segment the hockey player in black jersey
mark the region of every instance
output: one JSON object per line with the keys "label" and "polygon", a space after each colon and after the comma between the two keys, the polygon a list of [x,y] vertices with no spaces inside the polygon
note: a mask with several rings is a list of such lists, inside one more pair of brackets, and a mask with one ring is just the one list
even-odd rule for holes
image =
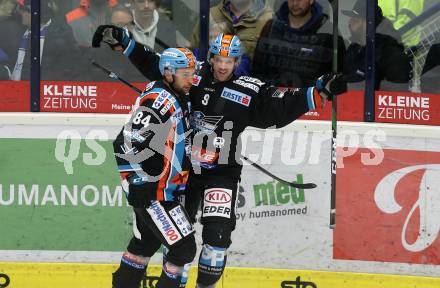
{"label": "hockey player in black jersey", "polygon": [[[241,148],[239,136],[247,126],[262,128],[280,128],[290,123],[308,111],[323,106],[332,94],[340,94],[346,91],[346,85],[337,74],[326,74],[317,79],[315,86],[301,89],[280,89],[266,84],[258,79],[246,76],[237,77],[232,73],[239,63],[241,54],[241,44],[237,36],[220,34],[210,45],[208,61],[202,64],[199,71],[193,80],[193,85],[190,90],[190,100],[192,108],[190,124],[193,131],[191,159],[192,165],[185,204],[193,220],[200,202],[202,211],[201,215],[203,247],[199,258],[197,288],[214,288],[225,268],[227,250],[231,244],[231,234],[236,224],[235,210],[237,198],[237,193],[242,167],[240,156]],[[138,69],[150,80],[160,79],[161,76],[156,67],[160,57],[152,50],[130,39],[129,34],[122,29],[111,26],[101,26],[95,33],[94,46],[98,46],[101,41],[105,42],[114,47],[123,48],[123,52]]]}
{"label": "hockey player in black jersey", "polygon": [[190,142],[185,139],[189,135],[188,108],[188,92],[191,87],[196,65],[196,61],[191,51],[185,48],[169,48],[164,51],[156,68],[160,70],[163,80],[149,83],[143,92],[137,99],[129,120],[124,126],[113,143],[116,160],[124,189],[129,203],[134,208],[135,218],[133,226],[134,234],[121,260],[119,268],[113,275],[113,288],[138,288],[150,259],[163,243],[168,249],[167,259],[164,263],[162,273],[156,287],[165,288],[180,288],[185,264],[191,263],[196,253],[196,247],[193,227],[185,210],[180,204],[178,199],[185,189],[190,167],[189,156],[186,152]]}

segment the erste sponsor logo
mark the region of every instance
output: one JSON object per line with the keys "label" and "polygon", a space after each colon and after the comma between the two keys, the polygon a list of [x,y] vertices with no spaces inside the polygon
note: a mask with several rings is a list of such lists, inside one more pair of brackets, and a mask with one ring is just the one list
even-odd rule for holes
{"label": "erste sponsor logo", "polygon": [[222,92],[221,97],[229,100],[247,107],[249,107],[251,99],[251,97],[250,96],[235,90],[230,89],[225,87]]}

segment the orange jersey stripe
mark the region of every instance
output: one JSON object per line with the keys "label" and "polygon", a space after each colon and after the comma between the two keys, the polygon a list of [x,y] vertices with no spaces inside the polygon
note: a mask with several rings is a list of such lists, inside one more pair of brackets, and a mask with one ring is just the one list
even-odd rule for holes
{"label": "orange jersey stripe", "polygon": [[142,97],[140,101],[139,105],[143,105],[143,103],[147,100],[155,100],[159,95],[159,93],[150,93],[144,96],[140,96]]}
{"label": "orange jersey stripe", "polygon": [[120,172],[120,178],[122,179],[126,179],[128,175],[129,177],[130,173],[131,172]]}
{"label": "orange jersey stripe", "polygon": [[173,142],[176,126],[174,123],[172,129],[170,129],[165,145],[164,158],[164,169],[161,174],[162,176],[159,181],[156,192],[156,196],[157,200],[162,201],[164,200],[164,189],[166,188],[167,180],[171,172],[171,161],[173,150],[174,142]]}

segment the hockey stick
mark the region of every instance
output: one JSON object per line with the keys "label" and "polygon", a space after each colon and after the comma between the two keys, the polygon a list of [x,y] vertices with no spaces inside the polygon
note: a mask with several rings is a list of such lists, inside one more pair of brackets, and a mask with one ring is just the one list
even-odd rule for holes
{"label": "hockey stick", "polygon": [[142,90],[132,85],[132,84],[118,76],[117,74],[109,70],[102,66],[92,59],[91,62],[91,64],[103,71],[105,73],[111,78],[119,81],[130,87],[130,88],[139,93],[142,93]]}
{"label": "hockey stick", "polygon": [[[337,138],[337,97],[334,95],[332,95],[332,115],[331,119],[332,127],[331,150],[331,188],[330,211],[330,229],[335,229],[336,219],[336,172],[337,164],[336,160]],[[338,0],[329,0],[331,4],[332,8],[333,18],[333,43],[332,66],[332,70],[334,73],[338,73],[338,15],[339,5]]]}
{"label": "hockey stick", "polygon": [[[276,180],[280,182],[288,185],[295,188],[304,189],[312,189],[317,187],[317,185],[313,183],[305,183],[303,184],[295,182],[290,182],[286,180],[284,180],[276,176],[265,169],[245,156],[241,155],[241,158],[247,162],[260,171]],[[120,81],[134,90],[139,93],[142,93],[142,91],[117,75],[117,74],[107,69],[99,64],[93,60],[92,59],[91,63],[98,68],[108,75],[111,78]]]}
{"label": "hockey stick", "polygon": [[250,160],[250,159],[243,155],[241,155],[241,158],[260,171],[274,179],[280,182],[288,185],[295,188],[304,189],[312,189],[317,187],[318,186],[314,183],[305,183],[303,184],[295,182],[290,182],[280,178],[270,172],[262,167],[258,164]]}

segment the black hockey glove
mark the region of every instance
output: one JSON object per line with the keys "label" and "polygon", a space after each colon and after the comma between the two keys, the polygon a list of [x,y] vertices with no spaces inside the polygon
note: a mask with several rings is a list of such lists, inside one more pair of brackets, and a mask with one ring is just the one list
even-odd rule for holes
{"label": "black hockey glove", "polygon": [[325,74],[319,77],[316,82],[315,86],[323,100],[332,100],[332,96],[340,94],[347,92],[347,83],[343,78],[343,74],[329,73],[329,74]]}
{"label": "black hockey glove", "polygon": [[127,28],[122,28],[112,25],[100,25],[96,30],[93,36],[92,47],[100,47],[100,43],[103,42],[107,43],[111,49],[116,50],[124,50],[128,46],[129,42],[132,37],[131,33],[129,32]]}

